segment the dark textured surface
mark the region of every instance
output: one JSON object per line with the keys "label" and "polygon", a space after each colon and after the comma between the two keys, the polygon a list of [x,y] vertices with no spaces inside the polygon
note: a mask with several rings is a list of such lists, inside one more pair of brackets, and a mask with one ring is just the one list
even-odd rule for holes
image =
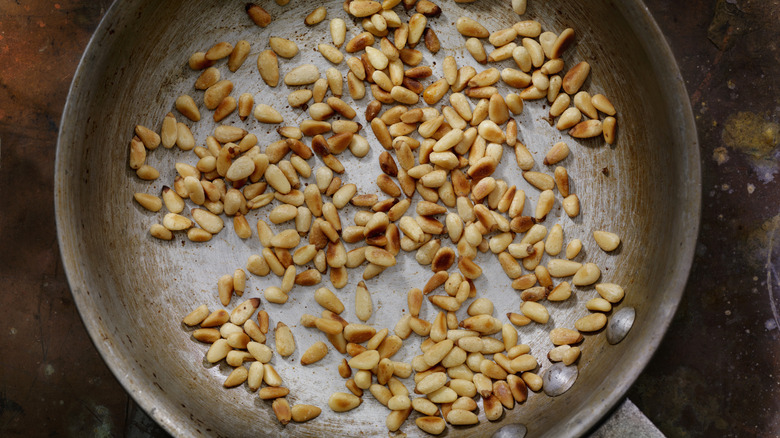
{"label": "dark textured surface", "polygon": [[[775,232],[780,221],[778,184],[774,181],[780,117],[778,96],[780,4],[766,1],[652,0],[646,1],[677,57],[697,120],[701,149],[703,180],[702,224],[697,254],[687,290],[674,322],[654,359],[628,395],[667,436],[777,436],[780,432],[780,397],[777,306],[778,292]],[[128,429],[148,435],[160,434],[156,429],[132,420],[129,399],[95,351],[72,303],[56,244],[53,209],[53,165],[58,124],[69,84],[84,47],[109,1],[64,1],[55,2],[0,3],[0,189],[3,212],[0,217],[3,250],[0,254],[0,277],[3,281],[0,353],[0,436],[121,436]]]}
{"label": "dark textured surface", "polygon": [[650,365],[629,392],[629,397],[666,435],[685,437],[744,436],[780,436],[780,363],[777,310],[780,291],[777,275],[778,236],[780,187],[776,181],[780,110],[780,50],[778,46],[780,3],[769,1],[696,1],[647,1],[674,52],[686,82],[699,133],[702,164],[702,220],[698,246],[686,292],[668,333]]}

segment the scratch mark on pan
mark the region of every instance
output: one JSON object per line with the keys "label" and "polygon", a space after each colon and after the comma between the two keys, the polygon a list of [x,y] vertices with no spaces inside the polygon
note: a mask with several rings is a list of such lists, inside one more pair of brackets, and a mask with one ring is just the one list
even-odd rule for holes
{"label": "scratch mark on pan", "polygon": [[779,328],[780,326],[780,319],[774,297],[772,283],[773,285],[772,275],[773,273],[776,279],[778,275],[772,261],[773,241],[776,230],[774,227],[770,236],[769,241],[767,264],[767,287],[769,295],[769,299],[772,312],[775,322]]}

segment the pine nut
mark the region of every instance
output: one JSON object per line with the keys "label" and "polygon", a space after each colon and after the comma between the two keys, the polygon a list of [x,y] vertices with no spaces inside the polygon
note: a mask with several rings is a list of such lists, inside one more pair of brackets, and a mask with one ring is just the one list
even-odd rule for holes
{"label": "pine nut", "polygon": [[320,408],[315,406],[302,404],[298,404],[291,407],[291,419],[296,422],[305,422],[315,418],[319,416],[321,412]]}
{"label": "pine nut", "polygon": [[612,311],[612,304],[604,298],[594,298],[586,302],[586,308],[591,311],[608,312]]}
{"label": "pine nut", "polygon": [[205,52],[195,52],[189,57],[188,62],[189,67],[193,70],[202,70],[211,66],[216,62],[205,58]]}
{"label": "pine nut", "polygon": [[313,26],[320,23],[326,18],[327,14],[327,9],[321,6],[315,9],[305,17],[304,22],[307,26]]}
{"label": "pine nut", "polygon": [[590,285],[594,283],[599,279],[601,274],[600,270],[596,264],[592,263],[586,263],[575,273],[572,282],[575,286],[586,286]]}
{"label": "pine nut", "polygon": [[558,142],[550,149],[544,159],[543,164],[548,165],[552,165],[557,163],[561,161],[567,157],[569,153],[569,147],[563,142]]}
{"label": "pine nut", "polygon": [[467,50],[478,63],[485,64],[487,61],[487,54],[480,40],[476,38],[470,38],[466,41],[465,46]]}
{"label": "pine nut", "polygon": [[580,263],[569,260],[557,259],[550,259],[547,264],[547,268],[551,276],[558,278],[571,276],[576,274],[576,273],[582,266]]}
{"label": "pine nut", "polygon": [[578,216],[580,209],[580,205],[579,200],[576,194],[571,194],[565,198],[562,202],[562,206],[567,215],[572,218]]}
{"label": "pine nut", "polygon": [[544,220],[553,207],[555,199],[554,198],[554,194],[552,190],[545,190],[540,193],[535,212],[535,219],[540,222]]}
{"label": "pine nut", "polygon": [[375,1],[363,0],[355,0],[349,4],[348,8],[348,12],[352,15],[359,18],[363,17],[367,17],[377,13],[381,11],[382,7],[381,3]]}
{"label": "pine nut", "polygon": [[272,303],[279,304],[284,304],[288,299],[288,295],[283,291],[279,288],[274,286],[270,286],[265,289],[264,294],[265,299]]}
{"label": "pine nut", "polygon": [[593,105],[591,100],[591,96],[585,91],[579,91],[574,97],[573,101],[575,105],[583,114],[592,119],[598,119],[598,113],[596,109]]}
{"label": "pine nut", "polygon": [[433,105],[443,98],[445,94],[449,91],[450,86],[445,79],[441,79],[429,85],[424,91],[423,94],[423,98],[425,102],[429,105]]}
{"label": "pine nut", "polygon": [[620,302],[623,298],[625,294],[623,288],[617,284],[609,283],[601,283],[595,285],[595,287],[600,296],[609,302],[614,304]]}
{"label": "pine nut", "polygon": [[248,373],[247,380],[247,384],[250,390],[255,391],[260,388],[263,379],[264,369],[264,364],[258,361],[254,361],[250,366]]}
{"label": "pine nut", "polygon": [[600,248],[606,252],[610,252],[616,249],[620,244],[620,239],[618,235],[614,233],[599,230],[595,230],[593,234],[594,239]]}
{"label": "pine nut", "polygon": [[563,282],[559,284],[548,294],[547,299],[549,301],[564,301],[568,299],[571,295],[572,291],[570,286],[568,282]]}
{"label": "pine nut", "polygon": [[463,35],[469,37],[484,38],[488,38],[490,35],[486,28],[474,20],[464,16],[460,16],[456,21],[456,29]]}
{"label": "pine nut", "polygon": [[602,313],[593,313],[579,319],[575,323],[575,328],[581,332],[594,332],[599,330],[606,326],[607,322],[607,317]]}
{"label": "pine nut", "polygon": [[407,43],[411,48],[415,47],[422,37],[424,31],[427,23],[427,19],[425,15],[418,13],[416,13],[410,17],[408,25],[408,32]]}
{"label": "pine nut", "polygon": [[358,397],[352,394],[340,392],[336,392],[329,397],[328,406],[335,412],[345,412],[354,409],[362,403],[362,400]]}
{"label": "pine nut", "polygon": [[318,68],[312,64],[305,64],[295,68],[285,75],[284,81],[287,86],[296,86],[312,84],[318,79],[320,78],[320,73]]}
{"label": "pine nut", "polygon": [[477,424],[479,420],[476,414],[466,410],[457,409],[453,409],[447,414],[446,419],[448,423],[455,425],[470,425]]}
{"label": "pine nut", "polygon": [[272,19],[270,15],[267,11],[257,4],[250,3],[246,5],[246,11],[252,21],[257,25],[261,27],[266,27],[270,23]]}
{"label": "pine nut", "polygon": [[[415,409],[427,415],[423,417],[419,417],[415,420],[415,424],[422,430],[427,433],[434,435],[439,435],[445,430],[446,426],[445,420],[437,416],[433,416],[438,410],[438,408],[430,415],[431,410],[430,409],[424,412],[415,407]],[[416,400],[428,400],[420,398],[413,400],[413,407]]]}
{"label": "pine nut", "polygon": [[520,310],[524,316],[528,317],[529,319],[540,324],[546,324],[549,319],[549,313],[543,305],[533,301],[528,301],[523,303]]}
{"label": "pine nut", "polygon": [[302,365],[308,365],[316,362],[324,358],[328,351],[327,345],[324,342],[318,341],[307,349],[303,354],[300,361]]}
{"label": "pine nut", "polygon": [[361,281],[356,288],[355,305],[355,312],[357,317],[362,321],[367,321],[370,317],[372,313],[372,302],[370,293],[367,289],[365,283]]}
{"label": "pine nut", "polygon": [[244,324],[252,315],[258,307],[260,303],[259,298],[252,298],[242,303],[234,309],[231,313],[230,320],[233,324],[240,325]]}
{"label": "pine nut", "polygon": [[562,327],[558,327],[550,331],[549,335],[551,340],[553,344],[557,346],[564,345],[569,345],[578,343],[582,341],[583,337],[578,331]]}

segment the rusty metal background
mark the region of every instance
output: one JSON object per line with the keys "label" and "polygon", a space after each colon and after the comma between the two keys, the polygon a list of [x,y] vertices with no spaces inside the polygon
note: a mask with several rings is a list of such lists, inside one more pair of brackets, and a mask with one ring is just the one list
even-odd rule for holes
{"label": "rusty metal background", "polygon": [[[249,255],[260,251],[258,241],[242,241],[228,231],[206,245],[192,245],[179,238],[172,243],[155,241],[144,231],[157,219],[128,201],[134,192],[156,193],[174,177],[173,161],[195,162],[192,153],[158,150],[147,161],[161,170],[161,179],[150,184],[136,179],[126,165],[126,143],[135,123],[156,128],[178,95],[188,92],[196,75],[184,65],[185,56],[222,40],[249,39],[257,55],[268,35],[281,35],[298,41],[302,55],[282,64],[282,73],[311,59],[324,70],[328,63],[310,53],[322,36],[295,26],[310,7],[302,4],[270,9],[276,20],[263,31],[248,22],[242,10],[220,4],[135,1],[114,4],[99,28],[77,71],[63,117],[56,168],[56,209],[61,249],[73,294],[83,319],[104,358],[134,399],[162,426],[177,435],[348,435],[383,434],[386,408],[371,402],[344,415],[324,410],[317,422],[281,427],[271,414],[270,407],[241,389],[226,392],[219,384],[230,370],[223,365],[212,366],[203,362],[204,346],[188,342],[189,332],[181,327],[180,318],[201,303],[214,303],[214,279],[243,265]],[[528,425],[530,437],[584,433],[622,396],[653,352],[679,301],[690,264],[698,221],[699,174],[695,132],[682,83],[671,55],[650,18],[638,2],[623,4],[548,2],[528,10],[547,28],[561,31],[566,25],[577,29],[579,42],[569,56],[595,65],[588,90],[607,93],[620,111],[620,141],[613,147],[599,147],[596,141],[574,142],[569,168],[584,214],[572,221],[558,209],[548,220],[561,221],[568,237],[580,237],[585,243],[584,258],[602,266],[604,281],[620,283],[629,291],[622,305],[637,307],[637,323],[625,342],[611,348],[601,336],[588,337],[579,366],[581,375],[574,389],[555,399],[536,395],[498,422],[483,422],[476,431],[488,437],[502,425],[517,422]],[[302,368],[296,363],[300,353],[320,336],[296,326],[302,314],[317,312],[309,290],[299,287],[285,306],[265,304],[274,322],[282,320],[296,329],[299,352],[274,364],[291,390],[290,400],[324,406],[330,393],[342,389],[339,380],[326,377],[339,360],[334,354],[312,367]],[[408,258],[369,283],[378,310],[369,322],[378,327],[393,327],[409,288],[424,281],[430,275]],[[516,309],[520,301],[499,267],[484,255],[477,258],[486,274],[475,283],[481,295],[491,298],[503,312]],[[544,123],[545,109],[530,105],[519,119],[521,140],[539,157],[562,135]],[[493,29],[507,27],[515,21],[504,2],[485,2],[474,5],[444,4],[441,22],[467,13]],[[249,89],[260,100],[282,107],[286,88],[262,89],[250,64],[231,77],[239,93]],[[552,306],[552,326],[569,326],[586,312],[583,305],[596,291],[584,287],[562,306]],[[377,170],[372,166],[378,145],[363,161],[345,157],[345,180],[370,188]],[[599,227],[622,235],[622,249],[611,254],[599,252],[588,234]],[[521,338],[541,358],[548,347],[547,329],[531,325],[521,331]],[[497,173],[537,198],[512,165],[502,167]],[[439,33],[446,51],[461,52],[456,31],[443,27]],[[273,139],[272,128],[252,121],[244,124],[266,144]],[[251,278],[247,296],[257,296],[277,279]],[[396,360],[410,361],[420,340],[412,337]],[[214,129],[210,123],[199,123],[192,128],[199,143]],[[341,296],[350,309],[356,280],[354,274]],[[307,117],[297,110],[283,109],[287,124]],[[472,435],[473,429],[451,429],[450,435]],[[330,13],[336,15],[341,3],[329,3]],[[470,62],[468,57],[458,54],[459,64]]]}

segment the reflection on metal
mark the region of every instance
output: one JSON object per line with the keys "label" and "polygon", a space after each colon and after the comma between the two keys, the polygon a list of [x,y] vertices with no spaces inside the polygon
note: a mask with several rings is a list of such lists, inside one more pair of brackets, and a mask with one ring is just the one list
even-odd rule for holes
{"label": "reflection on metal", "polygon": [[543,384],[544,392],[549,396],[553,397],[561,395],[570,389],[578,377],[578,369],[575,365],[567,366],[562,363],[557,363],[548,368],[543,377]]}
{"label": "reflection on metal", "polygon": [[516,423],[517,424],[510,424],[503,427],[493,434],[491,438],[522,438],[527,434],[527,429],[524,425]]}
{"label": "reflection on metal", "polygon": [[628,333],[632,327],[635,319],[635,309],[632,307],[625,307],[616,312],[612,317],[607,326],[606,333],[607,341],[613,345],[622,341]]}

